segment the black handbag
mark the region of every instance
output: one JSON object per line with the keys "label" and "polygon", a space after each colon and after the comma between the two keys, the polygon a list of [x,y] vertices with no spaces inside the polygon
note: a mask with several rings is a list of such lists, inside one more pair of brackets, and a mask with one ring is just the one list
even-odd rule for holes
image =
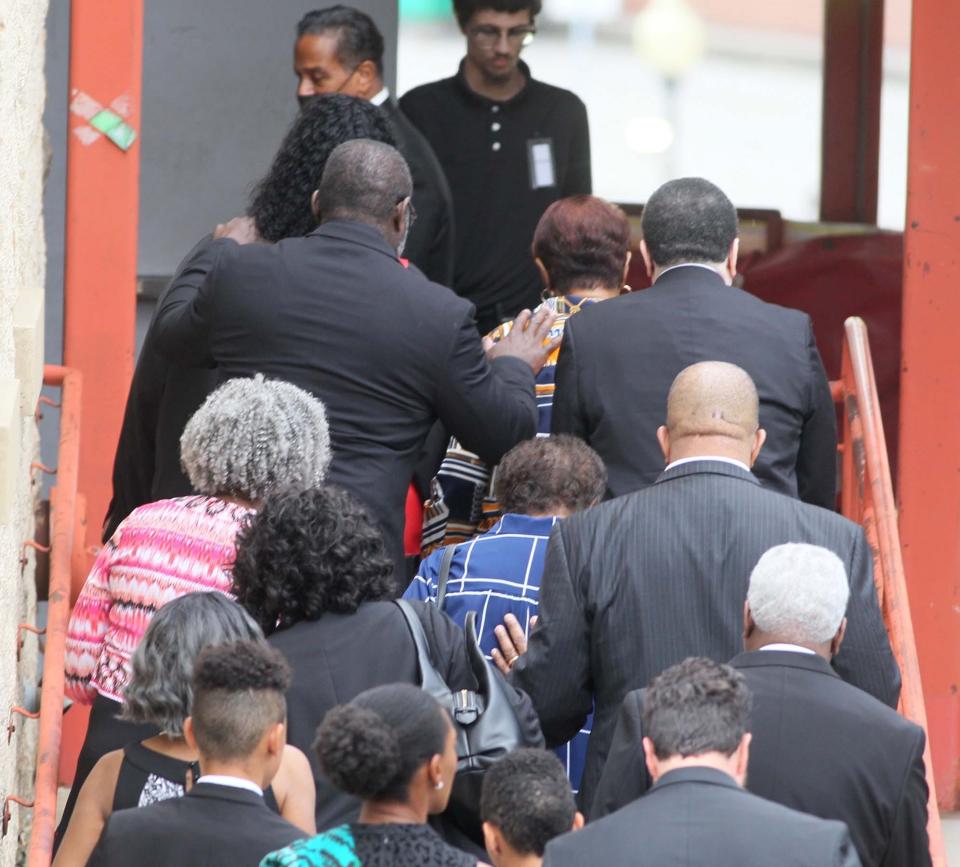
{"label": "black handbag", "polygon": [[468,612],[465,624],[466,649],[470,666],[478,684],[478,691],[466,690],[452,691],[434,666],[426,633],[415,608],[406,600],[395,600],[405,618],[416,645],[422,688],[450,712],[457,734],[458,767],[446,816],[473,839],[481,844],[483,840],[479,810],[483,776],[487,769],[509,752],[521,747],[544,747],[544,740],[534,717],[523,722],[518,711],[521,702],[528,699],[507,683],[499,671],[484,656],[479,645],[476,628],[476,612]]}

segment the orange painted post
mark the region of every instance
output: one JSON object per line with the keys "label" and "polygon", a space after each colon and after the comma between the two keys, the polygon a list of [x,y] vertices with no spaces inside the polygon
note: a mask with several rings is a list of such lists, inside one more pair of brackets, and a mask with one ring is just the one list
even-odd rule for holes
{"label": "orange painted post", "polygon": [[[73,0],[71,14],[69,124],[67,171],[64,333],[64,364],[81,372],[85,381],[82,409],[84,429],[79,468],[79,487],[87,496],[88,532],[81,552],[99,542],[101,524],[110,498],[113,458],[134,359],[139,165],[139,144],[135,136],[140,124],[143,0]],[[73,712],[66,717],[64,743],[72,746],[61,757],[70,780],[87,715]],[[87,571],[82,562],[75,562],[75,581]]]}
{"label": "orange painted post", "polygon": [[71,12],[70,113],[67,170],[64,339],[64,364],[81,371],[87,384],[82,410],[85,428],[80,463],[79,488],[86,493],[89,517],[87,545],[99,544],[100,526],[109,501],[113,458],[133,366],[134,350],[139,186],[139,143],[135,137],[140,121],[142,38],[142,0],[75,0]]}
{"label": "orange painted post", "polygon": [[944,809],[960,809],[960,345],[960,161],[957,157],[960,122],[955,108],[960,88],[956,35],[960,30],[960,3],[937,0],[913,0],[908,185],[905,249],[899,467],[900,527],[922,674],[939,802]]}
{"label": "orange painted post", "polygon": [[57,484],[52,493],[50,583],[37,752],[33,821],[26,867],[49,867],[57,813],[57,798],[63,715],[65,642],[70,609],[71,567],[75,532],[83,377],[78,371],[56,366],[46,366],[44,374],[44,384],[61,386],[62,392]]}

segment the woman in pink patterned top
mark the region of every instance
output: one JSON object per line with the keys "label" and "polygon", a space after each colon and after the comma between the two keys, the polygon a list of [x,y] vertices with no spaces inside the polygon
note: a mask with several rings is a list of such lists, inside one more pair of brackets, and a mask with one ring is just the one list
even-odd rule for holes
{"label": "woman in pink patterned top", "polygon": [[157,733],[142,726],[117,720],[134,652],[155,612],[170,600],[194,591],[230,592],[236,533],[261,501],[275,492],[311,488],[321,483],[330,459],[329,433],[323,403],[291,384],[257,378],[230,380],[211,394],[186,426],[181,441],[181,460],[197,495],[155,502],[139,507],[124,520],[99,555],[75,605],[69,624],[66,652],[66,692],[74,701],[93,705],[88,730],[61,828],[65,828],[77,794],[92,766],[104,753]]}

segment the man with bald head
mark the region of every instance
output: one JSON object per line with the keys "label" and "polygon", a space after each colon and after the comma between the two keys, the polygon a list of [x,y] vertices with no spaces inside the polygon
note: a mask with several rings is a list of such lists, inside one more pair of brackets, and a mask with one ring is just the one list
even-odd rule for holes
{"label": "man with bald head", "polygon": [[532,698],[549,745],[564,742],[577,732],[593,705],[595,717],[580,793],[580,807],[589,815],[621,702],[630,690],[641,688],[662,670],[690,656],[706,656],[722,663],[740,650],[745,596],[751,571],[764,550],[786,542],[808,542],[832,550],[843,563],[850,581],[847,636],[833,663],[838,675],[893,707],[898,701],[900,678],[885,631],[873,583],[871,554],[861,527],[834,513],[763,488],[750,469],[764,446],[766,433],[758,424],[758,393],[749,375],[739,367],[723,362],[702,362],[680,371],[670,389],[665,423],[656,433],[667,465],[651,487],[615,499],[566,519],[556,527],[550,539],[541,586],[540,619],[525,650],[522,632],[510,643],[502,640],[501,666],[512,665],[512,679]]}
{"label": "man with bald head", "polygon": [[383,528],[386,545],[395,559],[398,596],[405,587],[401,537],[406,493],[427,434],[436,420],[489,463],[496,463],[510,447],[536,433],[535,375],[554,345],[544,342],[552,316],[522,314],[508,340],[485,352],[476,328],[473,306],[400,261],[413,216],[411,175],[404,159],[394,147],[361,138],[340,145],[330,155],[312,203],[318,226],[312,233],[273,244],[238,244],[229,237],[212,242],[213,268],[202,288],[175,288],[162,299],[155,322],[159,350],[180,365],[216,365],[221,379],[262,374],[301,386],[325,403],[334,456],[327,478],[366,503]]}
{"label": "man with bald head", "polygon": [[652,194],[643,211],[640,253],[653,286],[583,311],[567,324],[558,361],[552,420],[552,432],[578,435],[599,453],[608,469],[608,496],[619,496],[653,484],[661,469],[660,454],[652,434],[659,420],[671,381],[681,369],[696,362],[716,359],[733,363],[749,372],[758,390],[760,419],[769,436],[754,471],[763,486],[832,510],[836,505],[836,427],[835,408],[808,314],[764,302],[735,286],[739,246],[736,209],[724,192],[704,178],[682,178],[669,181]]}

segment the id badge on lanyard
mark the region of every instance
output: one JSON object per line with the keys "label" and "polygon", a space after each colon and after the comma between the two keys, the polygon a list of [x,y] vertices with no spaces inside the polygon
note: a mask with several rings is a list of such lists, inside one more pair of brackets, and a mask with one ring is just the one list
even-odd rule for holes
{"label": "id badge on lanyard", "polygon": [[531,189],[536,190],[556,186],[556,173],[552,138],[539,138],[527,140],[528,159]]}

